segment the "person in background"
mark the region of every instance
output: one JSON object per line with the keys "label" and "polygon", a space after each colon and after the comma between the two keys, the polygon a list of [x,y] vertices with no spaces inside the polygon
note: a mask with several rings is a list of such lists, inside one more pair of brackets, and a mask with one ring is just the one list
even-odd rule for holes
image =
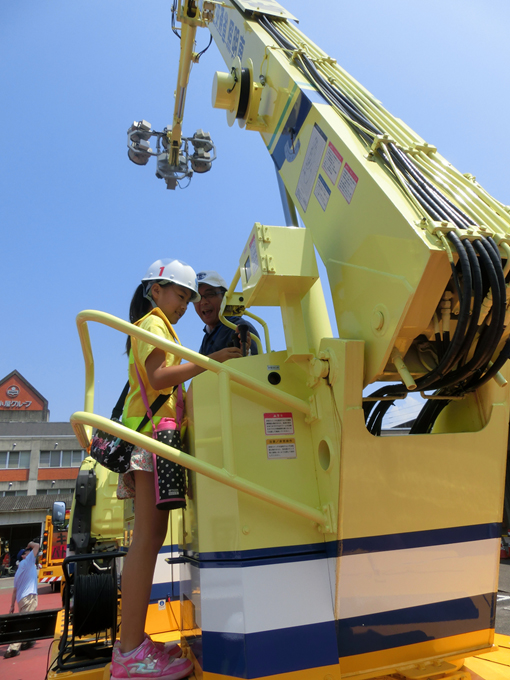
{"label": "person in background", "polygon": [[2,576],[8,575],[9,574],[10,562],[10,552],[6,551],[2,559]]}
{"label": "person in background", "polygon": [[[40,547],[39,543],[34,542],[30,542],[26,548],[19,551],[17,558],[19,565],[14,578],[14,584],[11,605],[9,612],[10,614],[14,613],[15,603],[18,603],[19,612],[22,613],[33,611],[37,608],[38,598],[37,594],[38,582],[37,577],[36,558]],[[27,649],[33,646],[35,642],[26,642],[24,643],[14,643],[9,646],[4,655],[4,658],[10,658],[19,655],[21,649]]]}
{"label": "person in background", "polygon": [[[209,270],[196,273],[201,299],[195,303],[195,311],[205,324],[204,330],[205,334],[198,353],[207,356],[234,343],[236,334],[233,330],[222,323],[219,318],[219,314],[223,298],[228,288],[226,281],[216,271]],[[250,333],[260,337],[254,327],[242,317],[231,316],[226,319],[236,325],[245,324],[249,327],[248,340],[249,353],[253,355],[258,354],[258,348],[255,342],[251,342]]]}

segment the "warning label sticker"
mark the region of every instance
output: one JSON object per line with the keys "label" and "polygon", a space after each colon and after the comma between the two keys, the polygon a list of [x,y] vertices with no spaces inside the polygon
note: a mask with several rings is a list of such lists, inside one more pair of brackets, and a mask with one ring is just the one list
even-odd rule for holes
{"label": "warning label sticker", "polygon": [[330,142],[327,148],[322,166],[323,169],[330,180],[334,185],[336,183],[343,160],[343,158],[334,145]]}
{"label": "warning label sticker", "polygon": [[331,194],[331,190],[324,179],[320,173],[315,186],[314,194],[322,208],[324,212],[325,211]]}
{"label": "warning label sticker", "polygon": [[305,212],[308,206],[316,176],[319,170],[321,160],[327,141],[327,137],[317,124],[314,124],[309,143],[301,170],[296,190],[296,196],[300,203]]}
{"label": "warning label sticker", "polygon": [[295,439],[266,439],[267,455],[268,459],[291,459],[297,457],[296,450]]}
{"label": "warning label sticker", "polygon": [[347,163],[346,163],[340,177],[338,188],[348,203],[350,204],[352,198],[358,182],[358,178]]}
{"label": "warning label sticker", "polygon": [[293,418],[292,413],[264,413],[264,419],[265,435],[283,435],[294,434]]}

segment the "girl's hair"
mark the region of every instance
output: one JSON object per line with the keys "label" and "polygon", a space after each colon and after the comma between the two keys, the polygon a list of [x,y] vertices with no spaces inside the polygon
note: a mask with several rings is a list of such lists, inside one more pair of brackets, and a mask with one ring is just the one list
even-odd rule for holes
{"label": "girl's hair", "polygon": [[[144,285],[141,283],[136,289],[130,304],[129,313],[129,320],[131,323],[135,323],[149,313],[153,307],[151,301],[144,296]],[[126,343],[126,353],[129,355],[131,347],[131,337],[128,335]]]}

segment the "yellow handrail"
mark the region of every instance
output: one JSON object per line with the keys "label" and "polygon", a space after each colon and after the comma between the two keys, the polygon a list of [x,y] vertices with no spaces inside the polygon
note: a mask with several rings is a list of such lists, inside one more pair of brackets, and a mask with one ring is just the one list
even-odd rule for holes
{"label": "yellow handrail", "polygon": [[309,403],[292,395],[279,390],[264,382],[242,373],[231,366],[217,362],[192,350],[153,334],[132,324],[107,313],[93,310],[84,310],[77,315],[76,321],[84,355],[86,372],[86,397],[85,410],[93,413],[93,397],[94,387],[93,356],[86,321],[94,321],[103,324],[146,342],[156,347],[193,363],[216,374],[225,371],[233,381],[290,407],[310,417],[311,411]]}
{"label": "yellow handrail", "polygon": [[[245,309],[244,315],[249,317],[253,319],[259,323],[263,327],[265,339],[266,347],[266,351],[267,353],[271,352],[271,347],[270,342],[269,331],[266,322],[261,318],[252,313]],[[262,351],[260,342],[260,340],[258,344],[260,353]],[[258,338],[253,338],[256,340]]]}
{"label": "yellow handrail", "polygon": [[[88,448],[93,427],[99,428],[184,466],[219,482],[311,520],[329,531],[327,517],[319,510],[288,498],[235,475],[233,446],[230,384],[231,380],[310,416],[311,410],[308,403],[227,366],[147,331],[107,313],[91,310],[84,310],[77,315],[76,321],[85,362],[86,381],[85,392],[85,412],[75,412],[70,419],[76,435],[83,448]],[[130,335],[161,349],[172,353],[218,375],[222,420],[221,424],[224,453],[224,468],[220,468],[190,456],[108,419],[93,413],[94,399],[94,363],[87,321],[95,321]]]}
{"label": "yellow handrail", "polygon": [[327,528],[327,518],[321,511],[272,491],[223,469],[189,455],[126,427],[121,424],[98,415],[84,412],[76,412],[70,418],[73,429],[79,441],[82,446],[88,445],[87,429],[93,427],[103,430],[133,444],[221,483],[299,515]]}

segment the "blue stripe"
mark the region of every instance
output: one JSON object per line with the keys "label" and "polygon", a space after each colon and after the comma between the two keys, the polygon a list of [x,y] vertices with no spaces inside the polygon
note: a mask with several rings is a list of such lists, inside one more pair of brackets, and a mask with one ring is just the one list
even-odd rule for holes
{"label": "blue stripe", "polygon": [[170,552],[170,553],[174,552],[175,553],[180,554],[179,544],[174,544],[176,545],[163,545],[159,551],[160,555],[162,553],[166,553]]}
{"label": "blue stripe", "polygon": [[344,657],[381,651],[491,628],[495,626],[496,593],[489,594],[397,610],[339,620],[337,624],[338,650],[340,658]]}
{"label": "blue stripe", "polygon": [[[287,546],[281,546],[274,548],[267,548],[239,551],[194,553],[192,557],[187,555],[186,559],[196,566],[202,568],[234,567],[255,566],[259,564],[273,564],[285,562],[305,561],[313,559],[323,559],[327,556],[326,545],[323,541],[322,543]],[[336,549],[337,542],[333,541]]]}
{"label": "blue stripe", "polygon": [[155,603],[161,600],[165,600],[169,599],[174,600],[179,599],[180,595],[180,582],[176,581],[177,582],[168,582],[156,584],[152,584],[150,596],[150,604]]}
{"label": "blue stripe", "polygon": [[203,631],[202,636],[204,671],[242,678],[254,678],[338,664],[338,653],[334,622],[323,623],[247,634],[232,634]]}
{"label": "blue stripe", "polygon": [[500,523],[492,523],[432,530],[347,539],[320,543],[236,551],[194,553],[184,558],[196,567],[203,568],[222,568],[242,567],[323,559],[327,557],[334,558],[351,555],[445,545],[491,539],[500,537],[501,527]]}
{"label": "blue stripe", "polygon": [[307,116],[312,106],[312,102],[308,95],[313,93],[308,91],[304,92],[301,90],[293,107],[283,127],[279,138],[271,154],[274,162],[278,170],[280,170],[285,160],[285,147],[287,144],[291,146],[293,141],[295,143]]}
{"label": "blue stripe", "polygon": [[501,525],[497,523],[488,524],[476,525],[397,534],[349,539],[342,541],[339,547],[339,556],[426,547],[476,541],[501,537]]}

